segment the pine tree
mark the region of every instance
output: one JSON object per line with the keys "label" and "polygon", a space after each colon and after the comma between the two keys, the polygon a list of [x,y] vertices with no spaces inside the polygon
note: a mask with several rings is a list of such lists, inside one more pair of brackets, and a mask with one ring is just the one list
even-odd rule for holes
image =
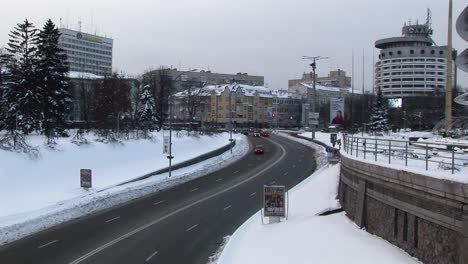
{"label": "pine tree", "polygon": [[37,77],[35,72],[37,45],[36,28],[26,19],[23,24],[18,24],[13,31],[9,34],[10,38],[6,52],[3,57],[8,75],[8,81],[4,82],[2,97],[0,103],[3,110],[0,114],[0,119],[3,123],[3,127],[11,133],[17,130],[21,130],[24,134],[28,134],[39,128],[40,120],[42,119],[41,102],[41,91],[37,84]]}
{"label": "pine tree", "polygon": [[373,105],[371,113],[370,122],[372,131],[378,131],[380,132],[389,130],[388,129],[388,113],[386,101],[383,97],[380,89],[379,88],[376,100]]}
{"label": "pine tree", "polygon": [[69,69],[66,63],[67,58],[65,53],[58,45],[58,41],[60,36],[60,32],[53,22],[49,19],[41,30],[38,35],[38,48],[37,53],[38,57],[37,72],[39,79],[39,84],[43,92],[42,101],[42,110],[43,114],[42,127],[42,132],[47,136],[48,144],[53,143],[56,136],[64,131],[66,126],[66,115],[70,110],[72,101],[68,92],[69,86],[69,80],[66,75]]}
{"label": "pine tree", "polygon": [[140,98],[140,108],[138,111],[137,116],[139,124],[144,133],[145,137],[147,136],[147,131],[151,131],[157,127],[158,121],[156,110],[156,107],[151,87],[148,85],[144,85]]}

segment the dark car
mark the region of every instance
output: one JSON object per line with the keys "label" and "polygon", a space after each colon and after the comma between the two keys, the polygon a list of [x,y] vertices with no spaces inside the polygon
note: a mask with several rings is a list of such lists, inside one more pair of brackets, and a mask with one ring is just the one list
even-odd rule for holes
{"label": "dark car", "polygon": [[264,137],[269,137],[270,135],[271,134],[267,131],[263,131],[259,134]]}
{"label": "dark car", "polygon": [[244,135],[248,135],[249,134],[248,130],[243,130],[242,133]]}
{"label": "dark car", "polygon": [[264,154],[264,149],[262,145],[257,145],[256,147],[255,145],[254,152],[256,154]]}

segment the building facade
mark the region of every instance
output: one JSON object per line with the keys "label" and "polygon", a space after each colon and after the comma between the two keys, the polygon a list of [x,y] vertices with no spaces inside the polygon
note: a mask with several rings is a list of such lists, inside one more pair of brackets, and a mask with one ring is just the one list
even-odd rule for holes
{"label": "building facade", "polygon": [[[320,85],[327,86],[337,87],[342,88],[351,87],[351,77],[347,77],[345,71],[339,69],[335,71],[330,71],[327,77],[319,77],[316,73],[316,83]],[[301,83],[313,83],[313,72],[310,73],[303,73],[302,79],[296,79],[288,81],[288,87],[298,86]]]}
{"label": "building facade", "polygon": [[67,56],[67,61],[70,71],[77,72],[91,73],[100,76],[107,76],[112,74],[112,63],[113,41],[112,39],[69,29],[61,28],[59,30],[61,34],[59,41],[59,45],[65,52]]}
{"label": "building facade", "polygon": [[431,38],[432,30],[429,23],[419,25],[405,25],[402,30],[402,36],[382,39],[375,42],[375,47],[380,49],[379,59],[375,66],[375,87],[381,90],[384,97],[389,98],[395,98],[421,96],[443,96],[445,93],[446,80],[447,54],[448,51],[446,46],[435,46]]}

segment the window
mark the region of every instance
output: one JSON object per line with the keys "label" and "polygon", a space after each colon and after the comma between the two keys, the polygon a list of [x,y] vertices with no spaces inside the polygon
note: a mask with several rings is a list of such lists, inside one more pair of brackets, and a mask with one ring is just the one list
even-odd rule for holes
{"label": "window", "polygon": [[440,52],[439,50],[439,54],[442,55],[445,53],[441,50]]}
{"label": "window", "polygon": [[399,49],[397,52],[398,55],[401,55],[402,53]]}
{"label": "window", "polygon": [[425,54],[425,50],[423,48],[420,52],[421,54]]}
{"label": "window", "polygon": [[432,55],[435,54],[435,50],[431,50],[431,52],[430,52]]}
{"label": "window", "polygon": [[414,54],[414,50],[410,50],[410,54]]}

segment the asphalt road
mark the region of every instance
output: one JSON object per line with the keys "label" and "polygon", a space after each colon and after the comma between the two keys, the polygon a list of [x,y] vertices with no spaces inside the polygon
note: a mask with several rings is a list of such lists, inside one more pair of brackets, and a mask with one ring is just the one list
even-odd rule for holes
{"label": "asphalt road", "polygon": [[252,145],[262,144],[265,148],[265,155],[254,155],[253,151],[237,162],[221,170],[162,192],[156,193],[111,209],[55,227],[0,248],[0,264],[43,263],[113,263],[131,263],[206,264],[209,256],[214,253],[222,241],[224,236],[232,234],[239,226],[262,207],[262,190],[264,184],[273,184],[284,185],[289,189],[299,183],[314,171],[316,166],[313,157],[313,150],[303,145],[278,136],[274,135],[269,138],[250,138]]}

